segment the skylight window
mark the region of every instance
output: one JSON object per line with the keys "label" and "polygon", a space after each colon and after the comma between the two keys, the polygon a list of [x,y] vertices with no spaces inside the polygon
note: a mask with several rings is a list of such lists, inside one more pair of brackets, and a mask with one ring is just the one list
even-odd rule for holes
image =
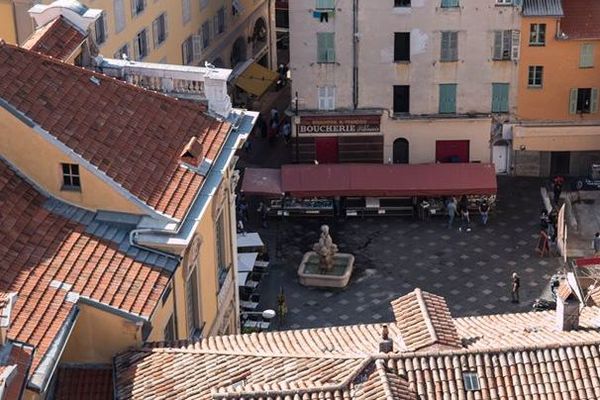
{"label": "skylight window", "polygon": [[464,386],[466,391],[475,391],[480,390],[480,385],[479,381],[478,374],[474,372],[463,372],[463,376]]}

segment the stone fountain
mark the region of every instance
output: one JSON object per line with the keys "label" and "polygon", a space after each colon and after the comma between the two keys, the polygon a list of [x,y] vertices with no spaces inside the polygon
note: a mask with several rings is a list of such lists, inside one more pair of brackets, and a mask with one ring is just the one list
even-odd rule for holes
{"label": "stone fountain", "polygon": [[313,245],[313,250],[304,254],[302,261],[298,269],[299,280],[301,284],[306,286],[327,287],[334,287],[341,288],[347,286],[353,269],[354,259],[353,254],[339,253],[337,245],[333,243],[333,241],[329,233],[329,227],[326,225],[322,225],[319,241]]}

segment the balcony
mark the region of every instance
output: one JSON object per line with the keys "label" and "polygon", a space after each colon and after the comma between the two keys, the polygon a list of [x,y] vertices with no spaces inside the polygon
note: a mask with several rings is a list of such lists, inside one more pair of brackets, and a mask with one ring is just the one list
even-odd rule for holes
{"label": "balcony", "polygon": [[98,71],[110,76],[114,77],[143,88],[163,93],[170,96],[182,99],[207,103],[209,111],[224,117],[228,116],[232,108],[230,99],[227,93],[227,80],[231,74],[231,70],[211,67],[201,67],[167,64],[141,62],[106,58],[100,56],[95,59],[95,66]]}

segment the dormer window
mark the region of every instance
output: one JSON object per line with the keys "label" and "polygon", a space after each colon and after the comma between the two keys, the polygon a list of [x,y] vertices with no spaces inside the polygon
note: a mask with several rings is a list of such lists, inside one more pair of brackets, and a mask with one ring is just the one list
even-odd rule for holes
{"label": "dormer window", "polygon": [[463,377],[464,387],[466,391],[476,391],[481,389],[480,385],[479,380],[478,374],[474,372],[463,372]]}
{"label": "dormer window", "polygon": [[199,139],[194,136],[190,140],[186,145],[182,152],[180,156],[183,161],[196,166],[198,165],[202,158],[203,152],[203,146]]}
{"label": "dormer window", "polygon": [[62,190],[81,191],[81,182],[79,168],[78,164],[61,163],[62,173],[63,179]]}

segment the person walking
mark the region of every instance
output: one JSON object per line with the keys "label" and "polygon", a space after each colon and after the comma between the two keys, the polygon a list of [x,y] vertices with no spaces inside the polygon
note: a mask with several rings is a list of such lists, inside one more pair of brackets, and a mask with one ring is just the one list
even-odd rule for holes
{"label": "person walking", "polygon": [[486,225],[488,220],[489,214],[489,206],[487,202],[487,200],[483,200],[480,205],[479,207],[479,211],[481,216],[481,221],[483,225]]}
{"label": "person walking", "polygon": [[291,125],[289,120],[287,120],[283,125],[281,129],[281,132],[285,142],[287,145],[290,141],[291,135]]}
{"label": "person walking", "polygon": [[554,202],[558,207],[560,196],[562,191],[562,187],[564,180],[562,177],[558,176],[556,177],[555,177],[553,181],[553,186]]}
{"label": "person walking", "polygon": [[520,278],[516,272],[513,272],[512,275],[511,295],[512,299],[511,302],[514,303],[518,303],[520,302],[519,295],[520,282]]}
{"label": "person walking", "polygon": [[459,210],[461,218],[461,226],[459,227],[459,231],[461,231],[466,230],[464,231],[469,232],[471,231],[470,224],[470,218],[468,208],[468,201],[466,195],[463,195],[460,200],[459,205]]}
{"label": "person walking", "polygon": [[447,210],[449,218],[448,223],[448,229],[451,229],[453,225],[453,222],[455,218],[457,211],[457,203],[456,198],[453,196],[448,200],[447,205]]}
{"label": "person walking", "polygon": [[261,201],[257,210],[260,216],[263,228],[267,228],[267,220],[269,209],[263,201]]}
{"label": "person walking", "polygon": [[600,232],[596,232],[594,237],[593,242],[594,255],[596,256],[600,255]]}

